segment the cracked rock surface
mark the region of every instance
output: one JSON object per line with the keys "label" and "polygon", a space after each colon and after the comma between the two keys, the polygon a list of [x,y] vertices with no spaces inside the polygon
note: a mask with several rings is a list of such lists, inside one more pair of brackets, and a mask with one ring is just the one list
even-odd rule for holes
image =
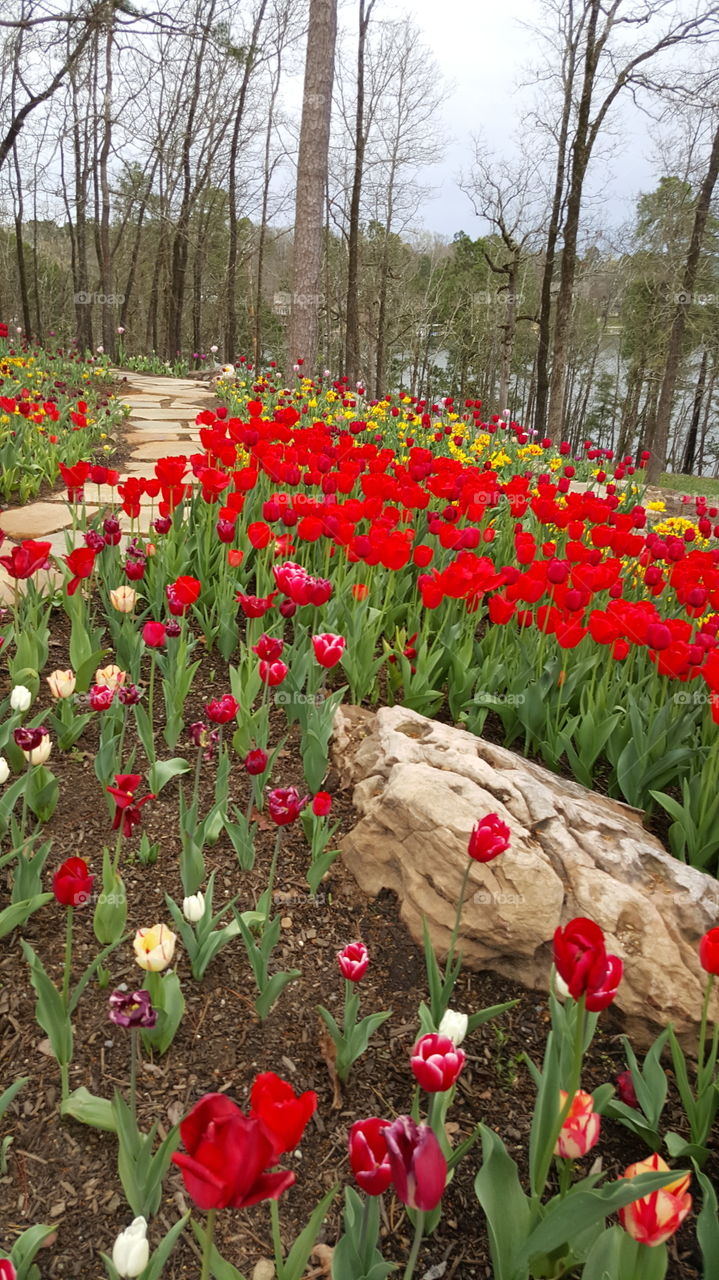
{"label": "cracked rock surface", "polygon": [[[647,1044],[661,1027],[672,1021],[682,1038],[694,1033],[699,1019],[705,976],[698,962],[697,945],[703,932],[719,923],[719,882],[675,859],[642,826],[640,814],[628,806],[588,790],[481,738],[397,706],[373,713],[350,706],[337,710],[332,753],[343,785],[353,787],[353,801],[361,818],[342,842],[342,857],[363,891],[374,896],[384,888],[397,893],[402,918],[421,945],[423,916],[439,955],[446,955],[467,858],[467,843],[473,824],[487,812],[496,812],[512,829],[511,849],[487,865],[472,863],[460,941],[468,967],[493,970],[534,989],[548,989],[554,928],[577,916],[589,916],[605,930],[608,950],[622,956],[626,966],[617,1001],[636,1040]],[[715,992],[714,1015],[719,1018],[719,999]]]}

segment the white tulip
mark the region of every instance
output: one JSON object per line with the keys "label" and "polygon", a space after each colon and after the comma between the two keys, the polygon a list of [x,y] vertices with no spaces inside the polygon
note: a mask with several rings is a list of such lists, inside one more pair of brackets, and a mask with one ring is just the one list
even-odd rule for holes
{"label": "white tulip", "polygon": [[557,998],[563,1002],[570,995],[569,988],[566,983],[558,972],[555,972],[554,977],[554,990]]}
{"label": "white tulip", "polygon": [[113,1246],[112,1257],[113,1265],[121,1277],[139,1277],[146,1267],[149,1259],[149,1244],[146,1237],[147,1229],[147,1223],[144,1217],[140,1216],[135,1218],[129,1227],[118,1235]]}
{"label": "white tulip", "polygon": [[0,755],[0,785],[3,785],[7,780],[10,774],[10,770],[7,762],[5,758]]}
{"label": "white tulip", "polygon": [[12,710],[18,712],[24,712],[28,710],[32,702],[32,695],[29,689],[22,685],[16,685],[11,692],[10,703]]}
{"label": "white tulip", "polygon": [[460,1045],[466,1036],[468,1028],[468,1016],[461,1012],[450,1009],[447,1009],[439,1025],[439,1034],[449,1037],[457,1047]]}
{"label": "white tulip", "polygon": [[204,896],[200,891],[197,894],[183,898],[183,914],[186,920],[190,923],[196,923],[204,916],[205,904]]}

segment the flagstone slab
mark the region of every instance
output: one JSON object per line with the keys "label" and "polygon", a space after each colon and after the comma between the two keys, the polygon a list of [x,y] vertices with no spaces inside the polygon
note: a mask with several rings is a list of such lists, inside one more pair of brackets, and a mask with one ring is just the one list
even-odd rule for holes
{"label": "flagstone slab", "polygon": [[7,536],[18,541],[25,539],[44,539],[45,534],[69,527],[72,523],[72,516],[66,508],[55,503],[42,501],[0,512],[0,527]]}
{"label": "flagstone slab", "polygon": [[191,451],[191,442],[177,438],[153,442],[149,441],[132,451],[131,461],[155,461],[164,457],[187,456]]}
{"label": "flagstone slab", "polygon": [[132,417],[134,421],[145,421],[153,423],[177,420],[190,420],[194,421],[199,410],[196,408],[177,406],[166,407],[142,408],[140,412],[133,412]]}

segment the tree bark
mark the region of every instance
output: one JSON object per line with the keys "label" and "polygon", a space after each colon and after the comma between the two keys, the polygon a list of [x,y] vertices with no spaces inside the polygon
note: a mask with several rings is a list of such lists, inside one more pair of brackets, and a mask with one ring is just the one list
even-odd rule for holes
{"label": "tree bark", "polygon": [[719,124],[715,132],[707,170],[697,199],[692,230],[682,282],[682,291],[677,297],[670,333],[663,375],[655,415],[650,420],[645,438],[651,453],[647,469],[648,482],[655,482],[665,467],[673,401],[681,357],[689,304],[685,299],[691,299],[696,283],[703,240],[715,185],[719,176]]}
{"label": "tree bark", "polygon": [[680,471],[684,474],[693,474],[694,470],[698,434],[706,383],[706,379],[708,364],[708,351],[705,346],[702,355],[702,360],[693,403],[692,414],[689,427]]}
{"label": "tree bark", "polygon": [[236,359],[237,329],[236,287],[238,252],[237,181],[237,166],[240,132],[245,110],[248,89],[253,69],[258,39],[268,0],[261,0],[253,25],[249,47],[246,52],[244,69],[234,121],[230,150],[230,161],[228,191],[229,233],[226,290],[227,299],[224,348],[226,360],[231,363]]}
{"label": "tree bark", "polygon": [[[565,49],[566,61],[563,77],[564,85],[563,105],[557,144],[557,164],[545,253],[540,296],[539,328],[536,363],[536,386],[533,424],[540,438],[546,436],[546,424],[549,395],[549,359],[551,343],[552,286],[554,278],[557,242],[560,233],[566,173],[568,135],[571,115],[576,62],[576,42],[570,38]],[[574,0],[567,0],[567,15],[568,29],[572,33],[574,22]]]}
{"label": "tree bark", "polygon": [[350,386],[355,386],[360,376],[359,292],[358,287],[359,271],[360,221],[361,195],[367,137],[366,131],[364,102],[365,94],[365,54],[367,31],[375,0],[359,0],[359,21],[358,40],[356,118],[354,146],[354,168],[348,232],[348,269],[346,307],[345,370]]}
{"label": "tree bark", "polygon": [[311,375],[317,372],[322,251],[325,195],[328,172],[328,155],[337,26],[337,0],[310,0],[309,22],[297,178],[291,304],[286,365],[287,382],[291,381],[293,364],[300,358],[304,360],[306,372]]}

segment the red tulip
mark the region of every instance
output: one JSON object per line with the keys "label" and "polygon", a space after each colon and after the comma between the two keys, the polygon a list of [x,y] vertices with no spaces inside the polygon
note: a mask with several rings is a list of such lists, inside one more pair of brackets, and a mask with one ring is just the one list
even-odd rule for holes
{"label": "red tulip", "polygon": [[715,927],[707,932],[699,942],[699,956],[702,967],[708,974],[719,977],[719,927]]}
{"label": "red tulip", "polygon": [[510,828],[494,813],[490,813],[475,824],[469,839],[468,850],[469,857],[478,862],[485,863],[490,861],[510,847]]}
{"label": "red tulip", "polygon": [[206,704],[205,709],[208,717],[213,723],[220,724],[226,724],[234,719],[239,709],[239,704],[231,694],[225,694],[221,698],[211,700]]}
{"label": "red tulip", "polygon": [[269,761],[268,754],[260,748],[254,748],[248,752],[244,760],[244,766],[247,772],[251,776],[258,776],[265,772]]}
{"label": "red tulip", "polygon": [[159,648],[164,645],[166,637],[166,628],[163,623],[155,621],[148,621],[143,625],[142,635],[143,641],[148,647],[155,648]]}
{"label": "red tulip", "polygon": [[349,1158],[353,1174],[358,1186],[370,1196],[378,1196],[388,1189],[392,1181],[392,1172],[384,1132],[389,1126],[391,1122],[375,1117],[354,1122],[349,1133]]}
{"label": "red tulip", "polygon": [[284,641],[278,637],[272,637],[266,634],[261,635],[256,645],[252,646],[252,650],[263,662],[272,663],[281,657],[284,647]]}
{"label": "red tulip", "polygon": [[553,942],[554,962],[558,972],[566,984],[572,997],[577,1000],[585,995],[587,1011],[598,1011],[608,1006],[614,1000],[623,970],[623,962],[617,957],[606,953],[604,936],[600,927],[587,918],[579,917],[570,921],[564,928],[556,928]]}
{"label": "red tulip", "polygon": [[115,775],[115,786],[109,786],[105,789],[114,797],[116,804],[116,810],[113,822],[113,831],[122,827],[122,836],[131,837],[134,828],[141,820],[140,809],[150,800],[155,798],[154,794],[147,794],[140,799],[136,798],[137,789],[141,780],[141,775]]}
{"label": "red tulip", "polygon": [[450,1037],[436,1033],[429,1033],[420,1038],[414,1046],[410,1060],[412,1071],[419,1085],[427,1092],[433,1093],[446,1091],[453,1086],[463,1067],[465,1060],[465,1053],[458,1048]]}
{"label": "red tulip", "polygon": [[82,502],[84,496],[83,487],[90,474],[90,463],[81,461],[70,467],[59,462],[59,467],[63,482],[67,489],[68,502],[73,503]]}
{"label": "red tulip", "polygon": [[196,602],[201,590],[201,583],[192,576],[179,576],[173,584],[167,584],[166,593],[170,611],[173,615],[183,616],[192,604]]}
{"label": "red tulip", "polygon": [[19,545],[13,547],[10,556],[0,556],[0,563],[13,579],[27,579],[38,571],[47,567],[52,546],[51,542],[37,541],[28,538]]}
{"label": "red tulip", "polygon": [[52,888],[56,899],[61,905],[76,907],[86,905],[90,900],[95,876],[90,874],[87,864],[81,857],[70,857],[55,871],[52,881]]}
{"label": "red tulip", "polygon": [[81,580],[88,578],[92,572],[96,555],[96,551],[88,547],[78,547],[69,554],[63,557],[72,575],[67,587],[67,594],[72,595],[76,592]]}
{"label": "red tulip", "polygon": [[393,1123],[383,1130],[388,1152],[394,1186],[399,1199],[410,1208],[430,1213],[439,1204],[446,1184],[447,1165],[436,1135],[427,1124],[418,1125],[408,1116],[399,1116]]}
{"label": "red tulip", "polygon": [[279,826],[289,825],[296,820],[308,801],[308,797],[301,798],[296,787],[292,786],[288,788],[276,788],[267,792],[267,806],[270,818]]}
{"label": "red tulip", "polygon": [[328,816],[331,810],[332,804],[332,797],[328,792],[320,791],[315,794],[312,801],[312,810],[315,816],[322,817]]}
{"label": "red tulip", "polygon": [[[691,1210],[692,1199],[688,1192],[692,1174],[688,1173],[680,1174],[676,1180],[665,1187],[633,1202],[618,1211],[621,1224],[630,1236],[639,1243],[653,1247],[665,1242],[679,1227]],[[623,1177],[631,1179],[647,1172],[670,1172],[669,1167],[659,1155],[655,1154],[646,1159],[631,1165],[626,1169]]]}
{"label": "red tulip", "polygon": [[337,953],[338,964],[343,975],[348,981],[357,982],[362,978],[368,967],[369,961],[369,955],[365,944],[358,942],[346,944],[344,949]]}
{"label": "red tulip", "polygon": [[346,642],[343,636],[329,633],[312,636],[312,643],[317,662],[326,669],[330,669],[337,665],[341,659]]}
{"label": "red tulip", "polygon": [[92,710],[100,712],[108,709],[114,700],[115,690],[106,686],[95,685],[91,687],[88,693],[88,702]]}
{"label": "red tulip", "polygon": [[260,597],[237,592],[235,597],[246,617],[251,618],[261,618],[272,606],[278,592],[273,592],[265,597]]}
{"label": "red tulip", "polygon": [[[0,1280],[17,1280],[17,1274],[13,1263],[8,1259],[0,1259]],[[4,325],[0,325],[0,337],[6,337],[7,333],[2,332]]]}
{"label": "red tulip", "polygon": [[270,687],[275,687],[282,683],[288,674],[289,669],[287,665],[280,660],[271,662],[260,660],[258,669],[261,680]]}
{"label": "red tulip", "polygon": [[225,1095],[216,1093],[204,1095],[180,1124],[180,1133],[187,1153],[173,1153],[172,1160],[181,1170],[187,1192],[200,1209],[243,1208],[266,1199],[276,1199],[295,1182],[295,1174],[289,1171],[267,1172],[267,1168],[276,1161],[273,1141],[260,1117],[245,1117],[240,1108]]}
{"label": "red tulip", "polygon": [[313,1091],[307,1091],[298,1096],[290,1085],[271,1071],[257,1076],[251,1090],[250,1099],[250,1116],[261,1119],[273,1142],[275,1159],[284,1153],[293,1150],[300,1142],[308,1122],[317,1108],[317,1094]]}

